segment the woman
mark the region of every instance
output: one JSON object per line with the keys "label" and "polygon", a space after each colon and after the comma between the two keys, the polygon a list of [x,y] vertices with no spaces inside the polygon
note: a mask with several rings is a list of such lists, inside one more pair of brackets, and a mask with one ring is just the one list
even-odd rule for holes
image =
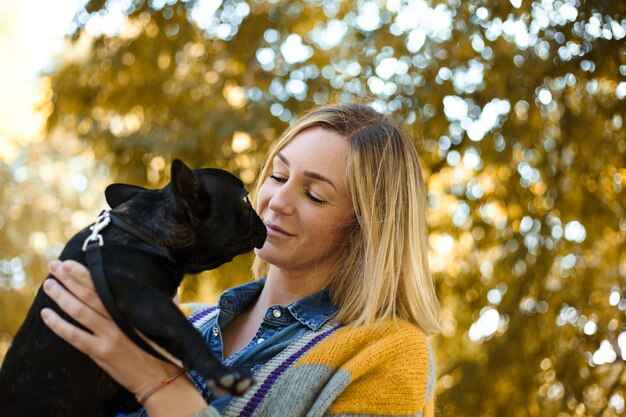
{"label": "woman", "polygon": [[56,333],[87,354],[124,387],[138,396],[150,417],[173,416],[263,415],[268,416],[342,415],[433,415],[433,357],[426,337],[439,331],[438,316],[439,308],[428,267],[424,182],[415,149],[408,139],[384,117],[366,105],[342,104],[313,109],[283,134],[269,154],[253,194],[256,210],[267,226],[268,236],[263,248],[257,250],[252,272],[257,280],[221,294],[217,307],[189,305],[191,320],[205,336],[210,347],[229,366],[252,369],[256,383],[241,397],[220,397],[203,388],[201,379],[192,372],[179,378],[180,370],[147,354],[133,344],[115,327],[93,290],[88,272],[79,263],[51,263],[51,271],[70,291],[48,279],[44,284],[47,294],[94,334],[77,329],[49,310],[41,311],[45,322]]}

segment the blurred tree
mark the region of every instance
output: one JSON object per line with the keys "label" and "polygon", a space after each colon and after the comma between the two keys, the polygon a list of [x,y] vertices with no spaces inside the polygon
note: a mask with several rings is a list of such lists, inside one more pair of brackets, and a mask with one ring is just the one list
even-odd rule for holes
{"label": "blurred tree", "polygon": [[[301,112],[315,105],[339,101],[363,101],[399,120],[418,140],[429,185],[431,262],[443,306],[443,334],[437,338],[439,411],[441,415],[520,416],[621,415],[624,411],[626,339],[626,256],[625,241],[626,132],[623,127],[626,105],[626,3],[618,1],[553,0],[496,2],[476,0],[422,1],[239,1],[89,1],[76,17],[71,45],[51,77],[54,110],[47,123],[54,134],[82,139],[116,179],[154,186],[165,183],[170,159],[180,157],[195,166],[213,165],[228,168],[251,184],[273,139]],[[245,278],[248,258],[212,275],[218,281],[187,280],[185,297],[195,297],[202,286],[225,287]]]}
{"label": "blurred tree", "polygon": [[[0,2],[0,63],[0,77],[3,81],[0,85],[0,361],[23,319],[40,282],[46,274],[48,261],[57,257],[64,242],[78,229],[84,227],[97,212],[101,193],[108,179],[106,166],[98,164],[88,146],[77,139],[51,135],[44,140],[44,132],[48,116],[52,111],[50,78],[45,78],[36,83],[36,73],[41,65],[42,56],[38,52],[48,41],[32,36],[33,21],[38,18],[32,14],[33,1],[22,2]],[[40,36],[45,36],[52,30],[48,27],[39,32]],[[55,6],[39,5],[41,13]]]}

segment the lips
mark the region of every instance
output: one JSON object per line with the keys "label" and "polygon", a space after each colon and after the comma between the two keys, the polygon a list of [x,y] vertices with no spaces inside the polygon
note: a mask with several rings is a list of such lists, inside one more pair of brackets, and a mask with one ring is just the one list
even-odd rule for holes
{"label": "lips", "polygon": [[265,223],[267,228],[268,236],[277,236],[290,237],[295,236],[295,235],[288,232],[279,226],[271,223]]}

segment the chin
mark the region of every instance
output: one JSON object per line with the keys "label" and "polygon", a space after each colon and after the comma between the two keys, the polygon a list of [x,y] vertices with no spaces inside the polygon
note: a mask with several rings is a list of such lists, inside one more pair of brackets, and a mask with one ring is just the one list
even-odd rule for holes
{"label": "chin", "polygon": [[255,249],[255,254],[258,258],[272,266],[279,268],[288,268],[290,264],[289,259],[285,259],[284,251],[282,251],[277,248],[269,248],[265,246],[260,249]]}
{"label": "chin", "polygon": [[255,255],[260,259],[268,263],[273,264],[277,259],[276,260],[277,257],[275,253],[271,253],[275,251],[273,251],[266,246],[268,246],[267,242],[262,248],[256,249],[255,250]]}

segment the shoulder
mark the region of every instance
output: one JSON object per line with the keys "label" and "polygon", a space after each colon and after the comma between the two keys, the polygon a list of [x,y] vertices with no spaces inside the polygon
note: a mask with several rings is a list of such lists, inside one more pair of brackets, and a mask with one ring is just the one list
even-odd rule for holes
{"label": "shoulder", "polygon": [[[374,354],[383,361],[400,362],[396,365],[409,361],[420,364],[427,366],[431,358],[430,344],[426,335],[417,327],[403,320],[387,320],[380,323],[367,326],[351,327],[346,326],[339,329],[308,354],[308,360],[316,360],[325,361],[337,365],[363,354]],[[332,355],[328,355],[328,351],[332,351]]]}
{"label": "shoulder", "polygon": [[341,328],[313,349],[301,360],[299,364],[315,364],[331,368],[336,374],[342,374],[346,384],[340,396],[333,402],[332,411],[336,413],[366,413],[384,409],[393,415],[397,414],[412,415],[422,411],[432,397],[435,373],[433,353],[427,336],[417,327],[405,321],[399,320],[389,320],[381,323],[368,326],[350,327]]}

